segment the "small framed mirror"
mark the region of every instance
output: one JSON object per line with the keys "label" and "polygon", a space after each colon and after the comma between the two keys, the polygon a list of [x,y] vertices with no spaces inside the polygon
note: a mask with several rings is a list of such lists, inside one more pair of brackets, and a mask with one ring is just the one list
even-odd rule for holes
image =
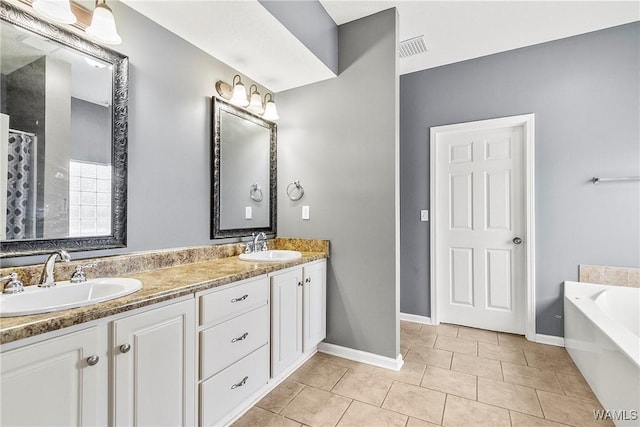
{"label": "small framed mirror", "polygon": [[28,9],[0,1],[0,10],[0,182],[0,257],[20,256],[44,253],[56,249],[74,251],[126,247],[128,79],[128,57],[93,43],[74,32],[42,20]]}
{"label": "small framed mirror", "polygon": [[257,231],[275,235],[276,231],[276,161],[277,128],[276,124],[263,119],[217,98],[213,97],[212,178],[212,205],[211,238],[215,239],[246,236]]}

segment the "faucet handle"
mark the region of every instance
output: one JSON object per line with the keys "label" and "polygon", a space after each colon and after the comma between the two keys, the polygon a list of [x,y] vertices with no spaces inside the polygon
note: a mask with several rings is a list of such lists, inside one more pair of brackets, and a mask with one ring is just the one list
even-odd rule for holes
{"label": "faucet handle", "polygon": [[75,270],[70,279],[71,284],[72,283],[83,283],[87,281],[86,276],[84,270],[84,269],[93,267],[97,264],[93,263],[92,263],[82,265],[80,264],[76,265]]}
{"label": "faucet handle", "polygon": [[23,282],[18,279],[17,273],[13,272],[7,276],[0,278],[0,281],[10,280],[5,284],[2,292],[6,294],[15,294],[20,293],[24,291],[24,286]]}

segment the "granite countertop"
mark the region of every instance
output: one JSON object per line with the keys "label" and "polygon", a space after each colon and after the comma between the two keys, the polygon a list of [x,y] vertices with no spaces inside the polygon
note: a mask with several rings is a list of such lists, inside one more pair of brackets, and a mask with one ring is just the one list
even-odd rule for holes
{"label": "granite countertop", "polygon": [[239,260],[238,256],[228,257],[158,269],[127,274],[126,277],[138,279],[142,282],[142,289],[132,294],[106,302],[67,310],[26,316],[0,318],[0,344],[6,344],[21,339],[125,312],[231,283],[320,259],[328,258],[325,252],[302,252],[302,258],[290,261],[274,263],[253,263]]}

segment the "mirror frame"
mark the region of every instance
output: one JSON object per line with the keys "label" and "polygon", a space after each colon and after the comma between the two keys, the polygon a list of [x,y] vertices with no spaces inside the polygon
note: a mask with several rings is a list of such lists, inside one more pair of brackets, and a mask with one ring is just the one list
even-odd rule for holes
{"label": "mirror frame", "polygon": [[112,64],[113,69],[112,90],[112,177],[111,234],[107,236],[72,237],[49,239],[4,240],[0,242],[0,258],[41,254],[60,249],[71,251],[95,250],[126,247],[127,195],[128,106],[129,64],[128,57],[99,45],[73,32],[50,23],[23,9],[12,5],[4,1],[0,1],[0,20],[12,24],[87,55]]}
{"label": "mirror frame", "polygon": [[[212,100],[213,117],[212,124],[212,145],[211,154],[212,180],[211,184],[213,191],[211,197],[211,239],[218,239],[248,236],[252,233],[264,232],[272,235],[276,235],[277,209],[277,125],[260,117],[226,102],[214,96]],[[269,169],[269,184],[270,190],[269,205],[269,227],[225,229],[220,229],[220,151],[221,147],[220,132],[220,120],[222,111],[229,113],[270,130]]]}

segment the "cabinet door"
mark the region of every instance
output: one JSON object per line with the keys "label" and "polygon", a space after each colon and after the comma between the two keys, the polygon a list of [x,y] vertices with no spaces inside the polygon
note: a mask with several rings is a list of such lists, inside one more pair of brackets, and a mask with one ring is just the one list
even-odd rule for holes
{"label": "cabinet door", "polygon": [[[81,331],[65,335],[3,353],[0,356],[1,373],[0,378],[0,426],[33,426],[58,425],[62,426],[105,425],[105,420],[100,420],[98,414],[102,412],[98,405],[106,404],[106,388],[104,384],[108,362],[99,358],[104,352],[103,334],[99,333],[98,326]],[[94,359],[86,360],[97,355],[99,360]]]}
{"label": "cabinet door", "polygon": [[275,377],[302,356],[302,269],[297,269],[271,276],[272,337],[271,354],[271,376]]}
{"label": "cabinet door", "polygon": [[113,322],[114,414],[115,425],[139,426],[143,425],[168,426],[193,425],[195,421],[195,300],[188,300],[121,319]]}
{"label": "cabinet door", "polygon": [[303,271],[304,282],[303,303],[303,350],[305,353],[315,348],[326,336],[326,262],[325,260],[313,263],[304,266]]}

